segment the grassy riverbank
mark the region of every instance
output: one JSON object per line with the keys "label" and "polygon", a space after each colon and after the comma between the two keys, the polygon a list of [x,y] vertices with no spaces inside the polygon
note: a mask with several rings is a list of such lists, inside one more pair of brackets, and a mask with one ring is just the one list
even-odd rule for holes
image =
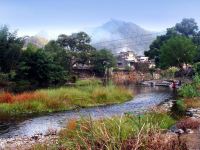
{"label": "grassy riverbank", "polygon": [[[91,149],[125,149],[123,150],[130,149],[163,149],[170,150],[179,146],[178,141],[176,135],[164,134],[165,129],[167,129],[175,123],[175,120],[166,114],[160,113],[151,113],[140,116],[128,115],[121,117],[116,117],[108,119],[104,119],[95,121],[91,119],[73,120],[69,121],[65,129],[61,130],[59,134],[58,145],[50,146],[54,149],[80,149],[84,150]],[[46,149],[48,145],[35,145],[34,149]]]}
{"label": "grassy riverbank", "polygon": [[192,79],[194,80],[190,83],[188,83],[182,86],[178,91],[179,97],[176,103],[175,112],[176,110],[177,115],[179,115],[178,113],[180,113],[180,115],[184,115],[185,115],[185,111],[190,108],[200,108],[200,76],[198,75],[197,75]]}
{"label": "grassy riverbank", "polygon": [[0,116],[17,116],[30,114],[35,113],[37,114],[45,112],[53,112],[58,111],[69,110],[82,107],[89,107],[103,105],[118,103],[121,103],[131,99],[133,95],[132,92],[122,87],[119,87],[111,84],[107,86],[103,86],[97,82],[93,82],[89,83],[86,81],[82,81],[77,83],[76,87],[64,87],[53,89],[45,89],[39,90],[32,92],[26,92],[19,94],[14,94],[5,92],[0,94]]}
{"label": "grassy riverbank", "polygon": [[[196,76],[192,83],[184,85],[178,92],[179,94],[179,99],[176,103],[176,115],[184,114],[181,118],[176,118],[172,113],[168,113],[160,111],[156,112],[150,112],[146,114],[138,116],[130,115],[126,115],[122,117],[116,117],[108,119],[104,119],[95,121],[90,119],[82,120],[70,120],[66,128],[60,131],[59,138],[59,145],[55,148],[80,149],[133,149],[162,149],[168,150],[175,149],[173,150],[187,149],[186,141],[179,138],[178,134],[165,132],[173,125],[176,124],[177,128],[184,130],[189,129],[195,130],[199,128],[200,121],[196,119],[185,117],[185,109],[191,108],[200,107],[200,97],[199,93],[200,89],[200,77]],[[36,147],[43,147],[46,145],[36,145]]]}

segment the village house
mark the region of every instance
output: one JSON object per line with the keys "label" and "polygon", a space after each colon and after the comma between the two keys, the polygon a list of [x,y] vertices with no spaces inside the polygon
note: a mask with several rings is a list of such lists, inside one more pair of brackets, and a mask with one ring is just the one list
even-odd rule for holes
{"label": "village house", "polygon": [[135,58],[139,61],[137,62],[148,62],[149,61],[149,57],[142,56],[138,56]]}
{"label": "village house", "polygon": [[117,56],[117,66],[118,68],[122,68],[129,67],[134,69],[134,63],[137,62],[137,58],[135,57],[137,57],[133,51],[129,51],[125,52],[120,52]]}
{"label": "village house", "polygon": [[142,66],[143,69],[144,67],[144,65],[146,69],[155,67],[155,64],[153,60],[149,60],[149,58],[144,56],[138,56],[132,51],[125,51],[127,52],[122,52],[118,53],[117,58],[117,65],[118,69],[123,69],[127,67],[128,67],[133,70],[140,70],[141,67],[138,66]]}

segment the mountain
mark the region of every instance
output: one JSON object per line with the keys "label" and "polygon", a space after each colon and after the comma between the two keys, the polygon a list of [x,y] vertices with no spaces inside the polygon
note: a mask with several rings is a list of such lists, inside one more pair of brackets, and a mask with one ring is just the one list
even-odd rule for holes
{"label": "mountain", "polygon": [[24,47],[27,47],[28,44],[32,44],[39,48],[43,48],[48,42],[49,41],[45,38],[41,36],[35,35],[37,36],[30,36],[25,39],[25,42]]}
{"label": "mountain", "polygon": [[135,24],[130,22],[126,22],[112,19],[106,23],[101,26],[94,28],[88,30],[87,32],[91,37],[93,46],[97,48],[98,49],[106,48],[111,50],[115,54],[122,51],[133,51],[137,54],[139,55],[143,55],[144,51],[149,49],[149,46],[156,37],[156,33],[148,31],[139,26]]}

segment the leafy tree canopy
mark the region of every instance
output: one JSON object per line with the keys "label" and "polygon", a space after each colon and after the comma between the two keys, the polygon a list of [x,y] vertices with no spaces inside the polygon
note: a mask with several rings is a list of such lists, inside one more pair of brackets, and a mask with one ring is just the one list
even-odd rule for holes
{"label": "leafy tree canopy", "polygon": [[[198,28],[197,24],[194,19],[190,18],[184,18],[181,22],[176,24],[174,27],[170,28],[168,28],[166,33],[165,35],[157,36],[156,40],[150,45],[150,47],[149,51],[145,51],[145,53],[144,54],[149,57],[151,58],[149,59],[155,59],[156,64],[158,67],[160,62],[161,48],[165,42],[171,38],[176,36],[178,35],[182,35],[192,39],[195,44],[199,43],[200,45],[200,35],[199,37],[200,33],[198,33]],[[196,61],[198,59],[200,59],[200,57],[196,57],[195,56]],[[200,56],[200,54],[198,55]]]}
{"label": "leafy tree canopy", "polygon": [[184,18],[181,22],[176,24],[175,27],[176,31],[177,31],[181,34],[187,36],[187,37],[196,35],[196,34],[198,30],[198,26],[195,20],[196,19],[190,18]]}
{"label": "leafy tree canopy", "polygon": [[116,64],[116,59],[112,53],[108,50],[104,49],[97,51],[94,52],[92,61],[93,67],[93,69],[98,75],[103,76],[105,74],[105,70],[108,68],[114,67]]}
{"label": "leafy tree canopy", "polygon": [[181,67],[182,67],[183,64],[187,64],[192,62],[194,57],[196,53],[196,47],[190,38],[184,37],[186,36],[179,36],[172,37],[163,44],[160,49],[161,53],[160,58],[160,67],[162,68],[166,68],[174,66]]}
{"label": "leafy tree canopy", "polygon": [[54,62],[51,56],[48,55],[45,51],[41,49],[37,49],[37,51],[34,50],[36,49],[30,48],[26,49],[28,50],[23,51],[19,64],[17,71],[17,79],[26,80],[30,81],[31,82],[39,84],[39,86],[43,86],[51,84],[56,84],[65,80],[65,76],[66,74],[62,66],[59,65]]}
{"label": "leafy tree canopy", "polygon": [[7,26],[4,26],[0,28],[0,71],[5,72],[3,73],[8,73],[12,70],[16,69],[17,64],[21,54],[22,48],[24,43],[23,38],[18,38],[16,32],[11,33],[8,28]]}

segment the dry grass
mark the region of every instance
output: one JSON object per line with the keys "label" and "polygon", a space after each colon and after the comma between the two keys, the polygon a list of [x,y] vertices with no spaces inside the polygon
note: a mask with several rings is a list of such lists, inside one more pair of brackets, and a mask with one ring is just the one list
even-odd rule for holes
{"label": "dry grass", "polygon": [[68,122],[67,127],[60,132],[59,137],[60,135],[60,141],[59,139],[60,144],[59,148],[66,149],[71,149],[86,150],[90,149],[101,150],[119,150],[144,149],[153,150],[157,148],[162,148],[159,150],[169,150],[174,149],[176,150],[179,146],[177,141],[177,137],[174,135],[170,135],[162,133],[162,130],[167,128],[174,123],[173,119],[165,114],[158,114],[152,113],[154,114],[147,114],[141,117],[137,117],[132,115],[128,115],[120,117],[116,117],[108,119],[102,119],[95,121],[90,118],[88,119],[79,120],[73,119]]}
{"label": "dry grass", "polygon": [[143,134],[138,138],[134,138],[126,140],[123,144],[122,150],[185,150],[187,149],[185,145],[186,144],[180,144],[178,138],[176,134],[168,133],[164,133],[159,132],[155,133]]}
{"label": "dry grass", "polygon": [[33,92],[25,92],[18,94],[13,94],[8,92],[4,92],[0,94],[0,103],[10,103],[23,102],[33,100],[43,99],[48,95],[43,94],[45,93]]}
{"label": "dry grass", "polygon": [[185,118],[187,119],[182,119],[182,120],[178,122],[176,126],[179,128],[184,130],[185,132],[187,128],[188,129],[198,129],[200,126],[200,120],[195,118]]}
{"label": "dry grass", "polygon": [[184,102],[187,108],[200,108],[200,97],[196,97],[194,98],[188,98],[184,100]]}
{"label": "dry grass", "polygon": [[12,103],[13,101],[13,95],[12,94],[7,92],[3,92],[0,96],[0,103]]}

